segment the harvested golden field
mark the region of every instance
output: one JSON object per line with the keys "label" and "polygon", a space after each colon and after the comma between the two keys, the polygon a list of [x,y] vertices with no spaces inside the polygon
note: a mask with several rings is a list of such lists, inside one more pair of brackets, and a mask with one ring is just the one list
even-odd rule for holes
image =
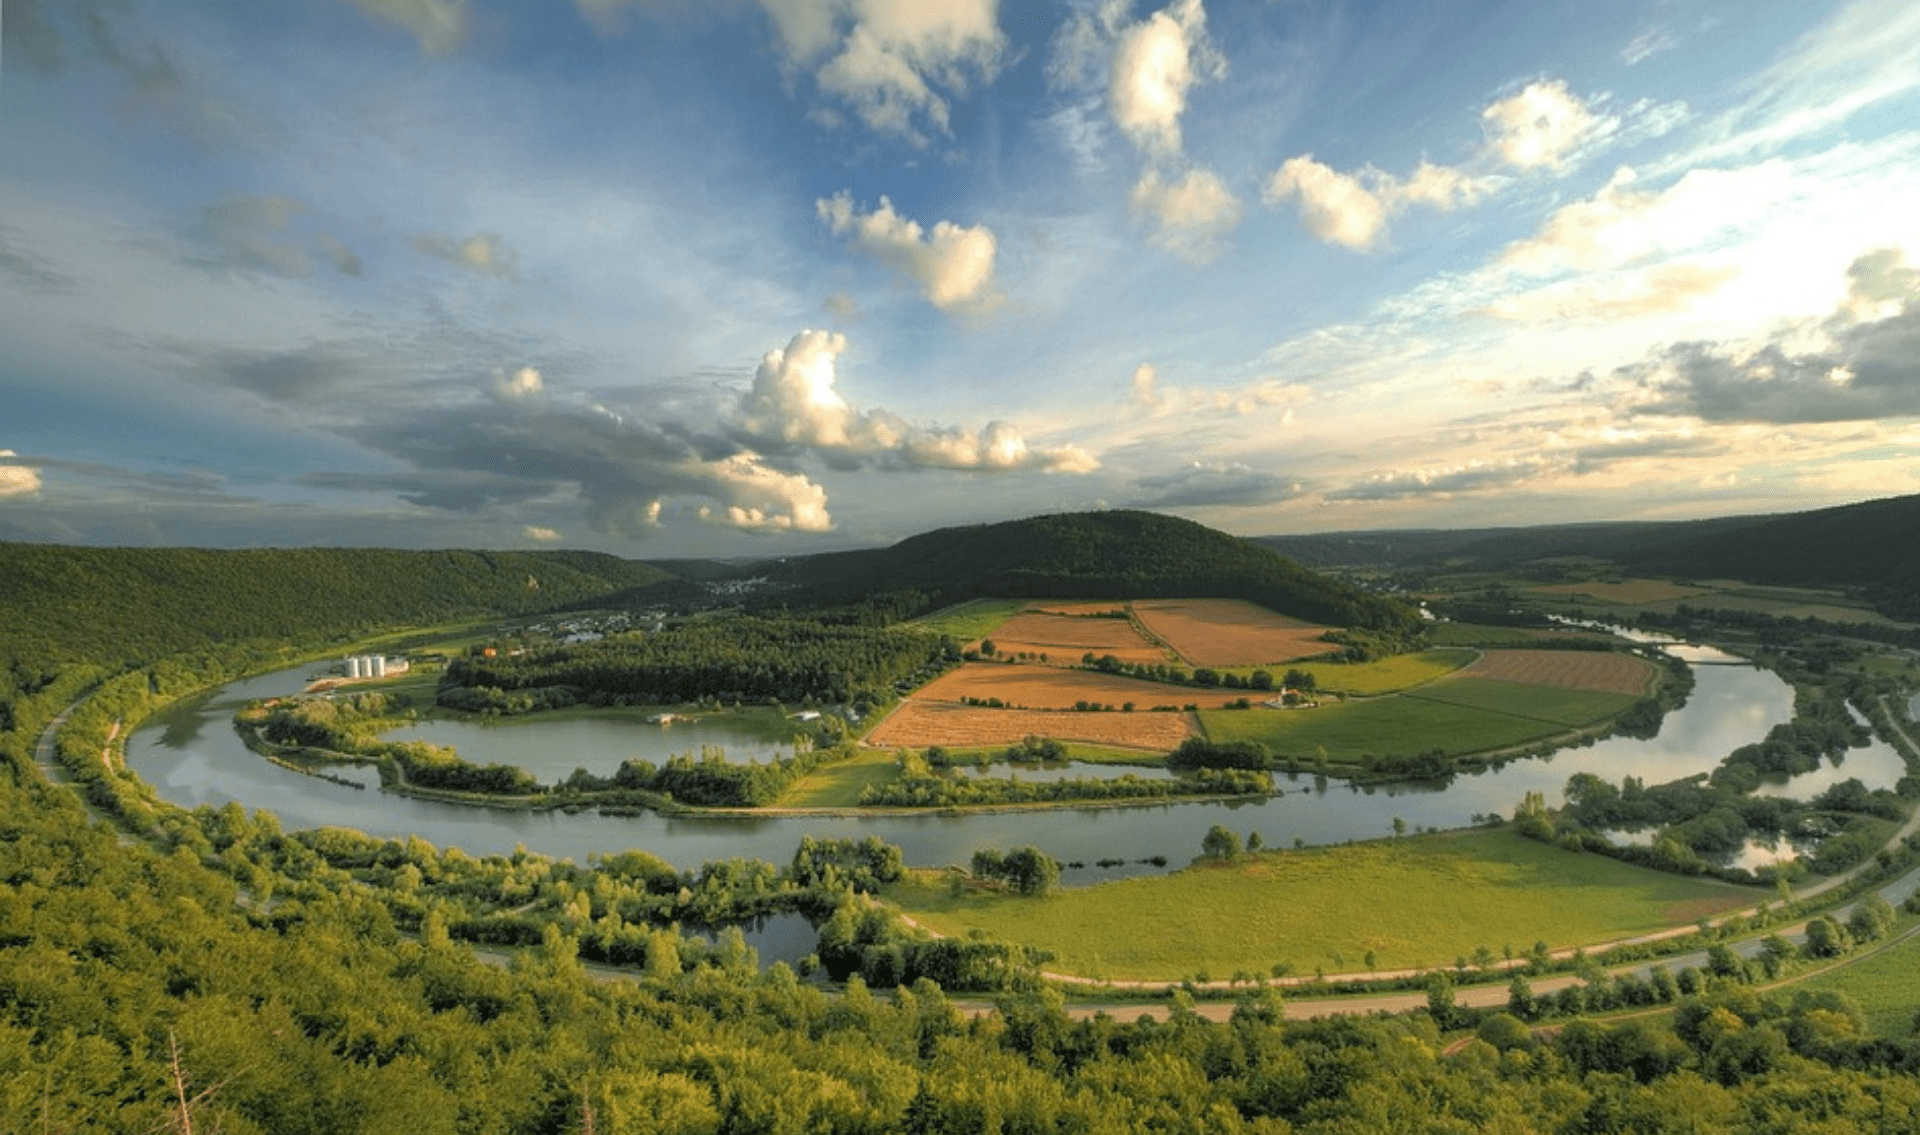
{"label": "harvested golden field", "polygon": [[1653,665],[1643,659],[1619,653],[1590,651],[1522,650],[1488,650],[1481,658],[1460,671],[1461,676],[1492,679],[1560,688],[1636,695],[1646,692],[1653,674]]}
{"label": "harvested golden field", "polygon": [[1165,751],[1174,749],[1195,732],[1190,715],[1183,712],[1080,712],[1069,710],[1016,710],[981,708],[915,698],[903,702],[866,740],[869,745],[891,748],[922,748],[932,745],[960,747],[1014,744],[1031,735],[1096,744]]}
{"label": "harvested golden field", "polygon": [[[1009,618],[988,635],[1001,655],[1047,653],[1050,663],[1078,664],[1084,654],[1113,655],[1122,661],[1142,663],[1162,663],[1167,661],[1165,652],[1142,636],[1130,620],[1026,611]],[[1115,609],[1115,604],[1090,608],[1103,611]]]}
{"label": "harvested golden field", "polygon": [[1332,628],[1288,618],[1246,601],[1225,599],[1191,599],[1187,600],[1144,600],[1133,603],[1134,614],[1146,628],[1182,656],[1190,665],[1202,667],[1236,667],[1283,663],[1327,652],[1331,648],[1319,637]]}
{"label": "harvested golden field", "polygon": [[973,662],[942,675],[915,692],[915,699],[961,703],[967,698],[982,699],[998,698],[1009,706],[1038,709],[1072,709],[1080,702],[1119,706],[1132,702],[1141,712],[1162,704],[1183,706],[1190,703],[1213,709],[1249,691],[1203,690],[1081,670],[1029,664]]}

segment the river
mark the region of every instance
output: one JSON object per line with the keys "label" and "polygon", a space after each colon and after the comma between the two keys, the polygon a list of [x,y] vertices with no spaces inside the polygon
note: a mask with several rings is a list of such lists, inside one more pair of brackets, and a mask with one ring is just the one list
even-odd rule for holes
{"label": "river", "polygon": [[[1477,813],[1510,813],[1527,792],[1538,791],[1555,805],[1568,778],[1585,771],[1613,781],[1631,775],[1655,784],[1711,769],[1729,752],[1791,717],[1792,690],[1772,674],[1713,651],[1687,650],[1696,678],[1694,693],[1650,741],[1619,737],[1439,783],[1362,788],[1305,774],[1277,779],[1283,793],[1264,800],[993,813],[826,817],[702,818],[518,811],[428,801],[325,781],[273,765],[244,747],[230,721],[248,699],[298,692],[309,677],[305,667],[250,679],[161,712],[127,740],[128,764],[164,798],[183,807],[231,802],[273,811],[288,830],[343,825],[380,837],[416,836],[477,855],[512,853],[514,847],[584,863],[589,855],[641,848],[684,868],[735,856],[786,862],[802,837],[876,837],[901,847],[910,865],[966,863],[977,848],[1034,845],[1071,866],[1062,875],[1067,884],[1181,868],[1199,853],[1202,837],[1214,823],[1261,836],[1268,846],[1319,845],[1388,836],[1398,818],[1410,829],[1464,827]],[[602,762],[577,756],[580,733],[549,733],[536,716],[488,730],[490,761],[511,755],[510,742],[555,768]],[[1877,741],[1847,754],[1842,768],[1818,770],[1775,790],[1805,796],[1837,777],[1858,776],[1871,787],[1890,787],[1905,770],[1896,753]],[[624,723],[620,735],[630,747],[639,730],[659,728]],[[1126,861],[1099,868],[1100,859]]]}

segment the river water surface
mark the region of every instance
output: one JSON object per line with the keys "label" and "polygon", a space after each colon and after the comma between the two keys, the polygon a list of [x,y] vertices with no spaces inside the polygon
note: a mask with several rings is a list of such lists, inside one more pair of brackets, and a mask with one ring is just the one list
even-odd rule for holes
{"label": "river water surface", "polygon": [[[477,855],[509,854],[515,847],[584,863],[589,855],[641,848],[684,868],[735,856],[786,862],[802,837],[876,837],[901,847],[908,863],[921,867],[967,862],[975,849],[1032,845],[1071,865],[1062,878],[1069,883],[1180,868],[1198,854],[1202,838],[1214,823],[1261,835],[1268,846],[1328,844],[1390,835],[1396,818],[1411,829],[1464,827],[1479,813],[1510,814],[1527,792],[1540,792],[1555,806],[1569,777],[1583,771],[1614,781],[1632,775],[1652,784],[1711,770],[1732,749],[1757,739],[1792,715],[1792,690],[1774,675],[1711,650],[1687,649],[1697,679],[1693,694],[1650,741],[1619,737],[1435,784],[1406,784],[1363,789],[1307,774],[1276,777],[1282,793],[1264,800],[993,813],[817,817],[703,818],[525,812],[414,799],[380,791],[369,769],[347,769],[370,785],[356,789],[269,764],[243,745],[230,719],[248,699],[297,693],[308,681],[305,667],[249,679],[164,711],[132,734],[127,743],[128,763],[164,798],[183,807],[234,802],[275,812],[286,829],[347,826],[381,838],[413,835]],[[675,753],[723,743],[732,757],[772,755],[765,744],[608,719],[543,720],[534,715],[498,727],[435,721],[420,731],[429,740],[452,740],[469,760],[518,764],[550,782],[578,767],[609,772],[628,756],[662,760],[662,743]],[[1905,770],[1896,753],[1878,741],[1849,752],[1840,766],[1817,770],[1771,790],[1805,797],[1837,779],[1858,776],[1871,787],[1891,787]],[[1100,859],[1125,860],[1121,867],[1094,867]],[[1083,775],[1113,775],[1119,769],[1086,769]]]}

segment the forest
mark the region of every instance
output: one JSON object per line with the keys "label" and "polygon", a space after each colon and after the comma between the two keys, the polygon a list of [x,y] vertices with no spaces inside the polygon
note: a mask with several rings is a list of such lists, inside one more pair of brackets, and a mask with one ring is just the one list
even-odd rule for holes
{"label": "forest", "polygon": [[449,662],[441,702],[461,708],[483,708],[511,693],[563,691],[562,698],[631,704],[672,704],[709,700],[852,705],[857,713],[890,700],[960,661],[959,646],[950,640],[905,630],[831,624],[807,618],[733,615],[688,620],[654,633],[631,633],[589,643],[559,644],[518,655],[487,657],[477,651]]}
{"label": "forest", "polygon": [[[1407,604],[1361,590],[1304,567],[1261,546],[1179,518],[1129,509],[1092,513],[1065,514],[933,531],[881,550],[802,558],[773,573],[773,581],[793,587],[766,600],[767,605],[887,605],[892,616],[907,616],[976,597],[1130,599],[1157,597],[1246,599],[1288,616],[1333,626],[1359,628],[1393,637],[1410,635],[1420,627],[1417,614]],[[906,603],[889,605],[888,596],[905,596]]]}
{"label": "forest", "polygon": [[[434,618],[482,617],[527,601],[520,567],[503,568],[466,598],[395,595],[366,607],[236,585],[216,607],[158,584],[123,586],[143,552],[74,556],[48,570],[74,596],[122,593],[114,633],[28,641],[6,667],[0,764],[0,1129],[45,1132],[190,1130],[250,1133],[871,1132],[1864,1132],[1920,1130],[1920,1042],[1870,1037],[1845,998],[1754,991],[1745,973],[1689,972],[1670,1016],[1567,1025],[1550,1037],[1528,1028],[1534,1002],[1516,997],[1511,1012],[1462,1013],[1436,985],[1425,1008],[1391,1019],[1286,1020],[1278,991],[1247,994],[1227,1023],[1206,1023],[1180,993],[1164,1023],[1113,1014],[1076,1019],[1034,971],[1041,960],[1004,944],[919,937],[861,896],[899,867],[885,847],[814,843],[784,867],[735,861],[681,872],[640,851],[578,865],[529,856],[489,857],[336,831],[285,833],[271,815],[230,807],[186,813],[160,803],[111,761],[111,737],[163,704],[245,673],[328,651],[341,640]],[[693,927],[801,896],[824,908],[818,973],[846,978],[832,988],[785,964],[761,970],[736,934],[692,937]],[[78,791],[48,782],[35,760],[35,742],[57,714],[82,697],[59,741],[68,771],[89,770]],[[154,552],[152,577],[204,586],[182,558]],[[36,626],[36,611],[15,592],[4,603],[7,628]],[[281,574],[262,552],[258,574],[299,581],[296,555]],[[988,989],[979,1003],[956,1001],[946,988]]]}

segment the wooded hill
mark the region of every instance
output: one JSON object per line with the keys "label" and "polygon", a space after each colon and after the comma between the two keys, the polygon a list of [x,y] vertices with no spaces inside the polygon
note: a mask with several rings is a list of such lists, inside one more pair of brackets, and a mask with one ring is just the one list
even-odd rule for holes
{"label": "wooded hill", "polygon": [[1589,557],[1611,561],[1630,571],[1705,579],[1727,578],[1767,584],[1852,587],[1890,614],[1920,617],[1920,494],[1797,513],[1651,523],[1607,523],[1451,531],[1423,530],[1336,533],[1255,538],[1255,542],[1312,565],[1416,566],[1445,564],[1498,569],[1552,557]]}
{"label": "wooded hill", "polygon": [[378,629],[466,618],[539,612],[667,581],[671,575],[647,564],[594,552],[504,552],[318,548],[231,550],[101,547],[0,543],[0,577],[6,588],[0,603],[0,662],[100,657],[135,664],[214,642],[354,637]]}
{"label": "wooded hill", "polygon": [[1418,626],[1418,616],[1404,604],[1368,593],[1308,569],[1271,550],[1190,521],[1149,512],[1126,510],[1044,516],[1007,522],[940,529],[883,549],[813,556],[763,565],[763,574],[794,589],[778,600],[793,605],[847,605],[896,599],[894,614],[905,615],[976,597],[1117,599],[1199,597],[1247,599],[1286,615],[1329,624],[1400,633]]}

